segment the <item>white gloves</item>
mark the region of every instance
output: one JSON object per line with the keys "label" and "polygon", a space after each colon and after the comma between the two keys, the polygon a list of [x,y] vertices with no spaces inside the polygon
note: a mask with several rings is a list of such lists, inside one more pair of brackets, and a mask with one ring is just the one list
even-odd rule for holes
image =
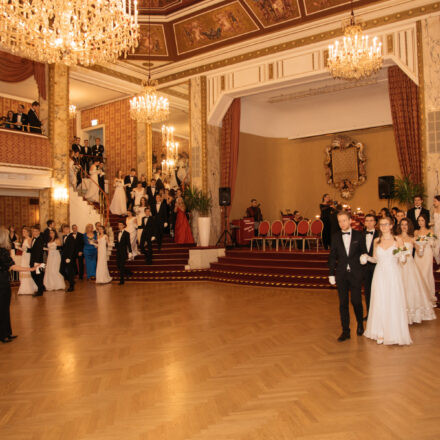
{"label": "white gloves", "polygon": [[151,237],[151,241],[153,241],[157,238],[154,236],[153,236]]}
{"label": "white gloves", "polygon": [[[43,269],[47,266],[43,263],[39,264],[35,272],[36,272],[37,275],[41,274],[40,273],[40,271],[45,270]],[[36,264],[35,264],[36,266],[38,265]]]}
{"label": "white gloves", "polygon": [[66,259],[65,261],[68,265],[71,261],[70,259]]}
{"label": "white gloves", "polygon": [[128,254],[129,259],[132,259],[133,258],[133,254],[131,253]]}
{"label": "white gloves", "polygon": [[329,276],[329,283],[332,285],[336,285],[336,281],[335,276]]}
{"label": "white gloves", "polygon": [[368,254],[362,254],[360,257],[360,261],[361,265],[363,265],[367,264],[368,260]]}
{"label": "white gloves", "polygon": [[165,229],[168,225],[168,223],[165,222],[164,225]]}

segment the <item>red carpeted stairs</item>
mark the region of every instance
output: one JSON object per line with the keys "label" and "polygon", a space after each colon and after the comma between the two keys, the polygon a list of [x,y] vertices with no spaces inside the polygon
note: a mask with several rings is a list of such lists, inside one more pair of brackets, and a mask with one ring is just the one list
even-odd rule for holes
{"label": "red carpeted stairs", "polygon": [[[185,245],[175,244],[170,236],[165,235],[163,239],[161,251],[159,252],[157,248],[157,244],[153,242],[153,265],[146,264],[144,255],[139,255],[132,261],[127,262],[126,268],[132,271],[133,275],[126,280],[129,281],[186,281],[203,280],[207,278],[209,270],[185,270],[189,257],[189,249],[197,245]],[[119,273],[116,262],[116,252],[114,248],[108,263],[110,275],[113,277],[115,281],[119,279]],[[124,218],[110,213],[109,221],[115,236],[118,232],[117,224],[119,220]]]}

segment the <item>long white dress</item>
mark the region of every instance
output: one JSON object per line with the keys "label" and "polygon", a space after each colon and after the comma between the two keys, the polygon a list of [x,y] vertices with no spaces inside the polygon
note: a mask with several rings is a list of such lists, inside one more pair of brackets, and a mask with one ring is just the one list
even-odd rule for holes
{"label": "long white dress", "polygon": [[142,187],[139,191],[136,187],[132,192],[132,194],[134,198],[134,206],[139,206],[142,198],[145,197],[146,197],[145,189],[143,188]]}
{"label": "long white dress", "polygon": [[111,213],[117,215],[126,215],[127,208],[126,195],[123,180],[121,179],[115,179],[115,189],[113,197],[109,208]]}
{"label": "long white dress", "polygon": [[[421,242],[421,244],[416,241],[415,262],[423,279],[424,279],[427,284],[429,291],[430,298],[433,304],[437,303],[436,302],[435,287],[435,281],[433,271],[433,249],[432,249],[435,244],[432,239],[428,239],[428,242]],[[423,256],[419,256],[419,250],[418,250],[420,246],[423,247]],[[420,237],[424,238],[427,236],[422,236]]]}
{"label": "long white dress", "polygon": [[[434,233],[439,239],[440,237],[440,213],[438,213],[434,211],[432,214],[431,218],[432,218],[434,223],[433,224]],[[436,244],[434,248],[434,257],[436,261],[437,264],[440,264],[440,240],[438,239],[437,238],[436,243]]]}
{"label": "long white dress", "polygon": [[377,262],[372,281],[371,299],[367,325],[364,335],[369,338],[388,345],[394,344],[403,345],[407,345],[412,343],[409,331],[405,294],[402,275],[402,271],[399,265],[398,258],[393,254],[393,250],[397,248],[395,244],[387,249],[382,248],[379,244],[376,251]]}
{"label": "long white dress", "polygon": [[[33,279],[30,272],[19,272],[20,285],[18,292],[19,295],[31,295],[36,292],[37,292],[38,288]],[[24,240],[21,248],[22,252],[20,261],[20,265],[24,267],[30,267],[30,253],[27,252],[27,250],[30,246],[28,244],[26,240]]]}
{"label": "long white dress", "polygon": [[142,224],[143,218],[146,216],[145,211],[145,207],[144,207],[139,206],[134,208],[136,215],[137,223],[138,227],[137,232],[137,239],[140,244],[140,241],[142,233],[142,228],[139,228]]}
{"label": "long white dress", "polygon": [[436,317],[430,295],[428,286],[422,277],[418,269],[412,256],[413,246],[411,242],[405,242],[404,244],[408,251],[407,261],[402,267],[401,265],[405,292],[409,324],[420,323],[424,320],[431,320],[436,319]]}
{"label": "long white dress", "polygon": [[55,290],[65,290],[65,282],[64,278],[60,272],[61,258],[60,252],[57,250],[57,246],[56,242],[51,242],[47,244],[48,250],[48,255],[47,259],[46,268],[43,281],[45,287],[48,291]]}
{"label": "long white dress", "polygon": [[99,202],[99,191],[98,178],[99,170],[95,168],[96,169],[90,170],[90,176],[88,180],[87,178],[87,190],[85,196],[86,199],[92,202]]}
{"label": "long white dress", "polygon": [[126,221],[127,231],[129,232],[130,236],[130,240],[132,248],[132,251],[133,257],[139,255],[137,243],[137,221],[136,217],[132,217],[131,219],[127,218]]}
{"label": "long white dress", "polygon": [[108,254],[108,248],[107,250],[108,243],[106,235],[98,238],[97,252],[98,256],[97,256],[96,279],[96,283],[104,284],[112,281],[112,278],[109,273],[107,260]]}

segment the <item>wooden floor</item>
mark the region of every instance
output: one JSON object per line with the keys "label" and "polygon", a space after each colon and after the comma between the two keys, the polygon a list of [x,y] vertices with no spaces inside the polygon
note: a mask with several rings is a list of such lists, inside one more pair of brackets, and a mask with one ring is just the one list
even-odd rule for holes
{"label": "wooden floor", "polygon": [[205,283],[108,285],[95,288],[94,284],[81,282],[74,294],[50,293],[41,298],[23,297],[15,298],[12,305],[13,329],[20,337],[11,344],[0,344],[0,440],[28,439],[135,440],[283,440],[300,439],[327,440],[440,439],[440,320],[410,327],[414,343],[411,347],[383,347],[363,337],[352,336],[350,341],[339,343],[335,340],[340,331],[335,291],[299,291]]}

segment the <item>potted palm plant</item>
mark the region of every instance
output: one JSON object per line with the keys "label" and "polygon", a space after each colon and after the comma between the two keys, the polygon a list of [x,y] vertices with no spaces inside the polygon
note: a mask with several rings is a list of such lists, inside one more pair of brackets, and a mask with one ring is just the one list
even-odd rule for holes
{"label": "potted palm plant", "polygon": [[[197,216],[198,238],[198,242],[199,246],[205,247],[209,245],[210,232],[212,201],[212,197],[207,193],[195,187],[188,187],[184,193],[184,199],[186,207],[192,214],[197,214],[192,216],[193,221]],[[195,229],[195,225],[193,223],[193,230]]]}
{"label": "potted palm plant", "polygon": [[393,200],[397,201],[401,205],[406,206],[408,209],[413,203],[414,197],[417,195],[423,196],[421,197],[424,198],[424,187],[422,183],[417,183],[413,182],[409,176],[404,176],[403,178],[399,177],[395,179],[393,191]]}

